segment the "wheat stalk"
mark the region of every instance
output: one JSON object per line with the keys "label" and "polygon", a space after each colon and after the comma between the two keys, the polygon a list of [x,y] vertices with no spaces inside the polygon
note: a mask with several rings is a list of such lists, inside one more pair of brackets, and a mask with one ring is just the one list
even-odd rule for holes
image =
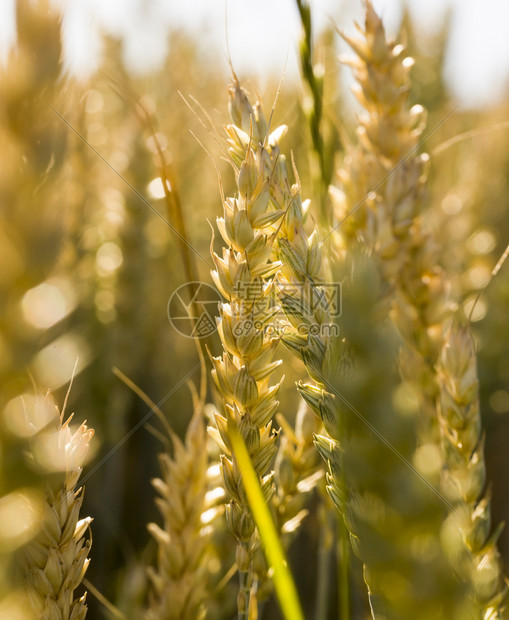
{"label": "wheat stalk", "polygon": [[[22,551],[19,562],[29,604],[35,616],[49,620],[83,620],[87,614],[86,593],[79,598],[74,598],[74,593],[81,583],[89,563],[88,555],[91,545],[91,538],[86,539],[85,535],[92,521],[90,517],[79,519],[79,514],[83,500],[83,488],[76,489],[93,433],[84,423],[72,433],[70,426],[72,415],[64,421],[65,406],[61,415],[49,392],[45,398],[55,410],[55,416],[48,426],[35,436],[30,455],[33,465],[47,472],[63,472],[63,482],[55,488],[48,483],[45,498],[44,509],[39,532]],[[27,412],[28,419],[32,412]]]}

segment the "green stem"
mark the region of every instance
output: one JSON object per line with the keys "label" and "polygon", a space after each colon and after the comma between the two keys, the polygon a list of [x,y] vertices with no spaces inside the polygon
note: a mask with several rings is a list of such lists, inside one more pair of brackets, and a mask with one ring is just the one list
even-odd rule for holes
{"label": "green stem", "polygon": [[313,64],[313,46],[312,33],[311,10],[309,4],[306,0],[296,0],[303,32],[300,47],[300,58],[302,74],[307,85],[313,102],[310,110],[305,110],[308,122],[312,143],[314,160],[312,167],[313,180],[319,194],[320,222],[325,229],[332,223],[332,215],[328,203],[327,193],[330,180],[322,131],[323,99],[323,84],[321,78],[317,78]]}
{"label": "green stem", "polygon": [[[250,597],[251,591],[250,582],[251,570],[239,570],[238,572],[239,576],[239,590],[237,598],[237,602],[238,620],[248,620],[249,616]],[[246,547],[245,543],[238,543],[246,551]]]}

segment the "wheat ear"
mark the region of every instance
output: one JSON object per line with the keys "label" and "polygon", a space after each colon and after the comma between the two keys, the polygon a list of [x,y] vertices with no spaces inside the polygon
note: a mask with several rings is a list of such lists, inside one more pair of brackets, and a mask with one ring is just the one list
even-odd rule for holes
{"label": "wheat ear", "polygon": [[[485,554],[479,571],[467,569],[460,571],[471,591],[474,607],[478,605],[480,591],[488,609],[500,608],[492,614],[500,613],[505,587],[493,538],[489,538],[489,499],[483,495],[484,463],[480,439],[481,425],[476,393],[475,359],[465,331],[449,330],[454,307],[449,298],[450,284],[445,273],[437,263],[438,252],[433,238],[423,222],[422,205],[425,188],[427,156],[419,155],[417,151],[424,126],[424,115],[421,106],[408,107],[410,59],[404,58],[402,46],[386,40],[383,25],[368,2],[363,40],[345,37],[358,56],[351,62],[359,85],[357,95],[366,112],[360,119],[359,148],[347,158],[341,177],[344,191],[340,197],[343,244],[348,248],[359,235],[376,256],[386,291],[392,293],[391,315],[405,342],[401,355],[400,371],[402,376],[420,395],[419,451],[433,451],[437,464],[429,478],[433,484],[438,483],[440,471],[446,497],[454,486],[461,488],[468,482],[471,486],[468,495],[455,496],[449,524],[466,518],[472,528],[477,519],[482,521],[489,552]],[[470,390],[460,393],[463,400],[469,393],[472,402],[462,401],[453,408],[445,408],[444,399],[451,403],[451,397],[446,397],[447,389],[462,379],[457,372],[468,368]],[[467,566],[478,566],[480,549],[469,542],[464,522],[456,533],[464,543],[462,556],[470,556]],[[486,602],[486,592],[491,586],[490,603]],[[438,449],[442,443],[445,448],[440,458]],[[453,359],[462,362],[460,367],[451,363]],[[490,574],[489,586],[483,579]],[[440,401],[441,413],[436,415]]]}
{"label": "wheat ear", "polygon": [[491,535],[490,497],[485,488],[485,469],[479,400],[479,386],[476,364],[476,355],[471,334],[467,325],[453,325],[448,329],[437,366],[440,395],[439,420],[443,442],[446,466],[443,473],[442,490],[454,507],[444,526],[443,536],[445,544],[456,570],[471,586],[476,615],[484,620],[498,620],[504,618],[508,587],[501,570],[501,558],[496,546],[501,526]]}
{"label": "wheat ear", "polygon": [[[305,506],[315,483],[320,479],[322,473],[313,444],[313,433],[319,431],[320,423],[307,408],[303,408],[298,413],[295,430],[282,416],[277,416],[281,427],[280,435],[281,439],[275,462],[275,480],[276,492],[272,498],[272,510],[284,547],[288,548],[300,524],[307,513]],[[279,150],[278,142],[286,131],[286,127],[282,126],[274,130],[263,142],[261,133],[258,140],[252,139],[248,145],[245,139],[243,146],[231,140],[228,147],[234,161],[241,162],[248,146],[258,153],[262,153],[268,192],[270,193],[269,226],[272,244],[286,226],[286,218],[291,218],[295,208],[300,209],[299,198],[296,191],[292,192],[288,180],[285,157]],[[252,109],[242,89],[236,85],[233,90],[230,108],[237,132],[242,131],[246,136],[253,132],[252,127],[257,126],[259,131],[265,127],[265,123],[260,124],[260,111],[259,103]],[[256,545],[255,569],[258,585],[258,598],[263,600],[270,591],[271,585],[267,573],[267,566],[261,550]],[[279,333],[277,322],[271,320],[277,315],[278,309],[276,305],[269,313],[270,328],[274,334]],[[274,281],[276,288],[280,288],[281,283],[278,276]],[[316,240],[311,241],[311,251],[316,249]],[[320,261],[319,253],[314,260]],[[282,265],[282,261],[277,261],[278,267]],[[273,250],[279,252],[273,244]],[[276,293],[276,297],[281,298],[280,294]]]}
{"label": "wheat ear", "polygon": [[147,569],[152,586],[146,618],[150,620],[197,620],[204,617],[209,588],[207,550],[210,540],[209,532],[202,523],[202,514],[207,510],[206,493],[208,489],[207,472],[208,466],[207,437],[202,404],[194,393],[194,413],[187,429],[185,443],[168,428],[173,448],[173,456],[166,452],[159,454],[161,477],[154,479],[152,483],[159,496],[155,501],[163,519],[162,527],[153,522],[147,525],[157,544],[157,566]]}
{"label": "wheat ear", "polygon": [[359,118],[359,145],[346,159],[340,174],[343,196],[339,217],[343,220],[340,228],[342,240],[346,247],[351,246],[359,236],[376,257],[387,296],[391,301],[391,314],[408,346],[403,350],[401,368],[404,378],[419,385],[421,395],[421,440],[425,443],[438,441],[438,427],[436,419],[436,403],[437,391],[433,368],[441,346],[444,324],[452,310],[448,297],[448,286],[443,271],[437,264],[432,239],[420,223],[426,182],[427,155],[417,152],[425,125],[425,112],[421,106],[409,107],[410,75],[413,60],[405,56],[403,46],[387,40],[382,22],[368,1],[363,39],[345,38],[358,56],[350,61],[357,83],[356,94],[365,111]]}
{"label": "wheat ear", "polygon": [[218,329],[224,351],[222,357],[213,358],[213,378],[224,403],[223,415],[216,414],[215,436],[222,450],[221,467],[224,484],[230,500],[226,508],[227,523],[237,542],[236,560],[240,582],[237,604],[239,619],[247,619],[250,605],[256,607],[255,593],[251,598],[254,550],[257,545],[257,535],[242,482],[242,475],[231,449],[228,430],[228,420],[234,421],[242,435],[267,501],[271,498],[274,488],[271,465],[277,450],[276,435],[272,427],[272,420],[278,406],[277,395],[279,384],[271,385],[269,379],[281,362],[272,360],[279,338],[266,329],[275,311],[270,307],[272,277],[280,267],[280,262],[271,260],[274,240],[274,226],[284,213],[275,208],[270,186],[270,176],[278,166],[276,138],[281,134],[280,128],[270,136],[260,105],[251,106],[245,92],[237,82],[230,89],[230,111],[234,124],[226,126],[228,148],[236,174],[237,195],[223,199],[224,216],[216,221],[225,245],[222,258],[212,253],[216,268],[212,276],[219,290],[229,303],[220,303]]}
{"label": "wheat ear", "polygon": [[92,521],[90,517],[79,519],[79,514],[83,500],[83,488],[76,489],[92,436],[94,431],[83,424],[72,433],[70,426],[71,416],[65,421],[54,403],[50,393],[45,396],[55,408],[55,416],[49,426],[35,436],[30,456],[34,465],[43,471],[63,473],[63,482],[55,487],[48,483],[40,531],[22,551],[20,558],[20,566],[24,580],[28,601],[36,617],[51,620],[83,620],[87,614],[86,593],[76,599],[74,593],[81,583],[89,563],[88,555],[91,545],[91,538],[86,539],[85,535]]}
{"label": "wheat ear", "polygon": [[[287,347],[303,361],[310,376],[318,385],[300,382],[296,385],[301,395],[325,428],[315,430],[314,441],[329,470],[327,474],[327,489],[338,509],[344,511],[344,484],[341,464],[342,452],[339,442],[342,420],[339,401],[331,391],[331,384],[348,364],[348,352],[335,320],[340,312],[340,293],[339,284],[334,284],[328,270],[329,259],[319,242],[316,229],[308,234],[306,227],[306,219],[310,204],[309,200],[302,202],[297,170],[293,167],[297,183],[291,186],[286,168],[281,168],[281,175],[273,182],[279,184],[279,189],[273,193],[280,198],[285,217],[279,228],[276,248],[282,267],[276,278],[276,294],[289,322],[283,340]],[[343,585],[341,600],[343,613],[349,615],[349,597],[348,586],[349,562],[347,553],[343,553],[341,568],[341,578]],[[348,544],[346,530],[342,530],[345,550]],[[324,451],[323,432],[327,433],[327,449]]]}

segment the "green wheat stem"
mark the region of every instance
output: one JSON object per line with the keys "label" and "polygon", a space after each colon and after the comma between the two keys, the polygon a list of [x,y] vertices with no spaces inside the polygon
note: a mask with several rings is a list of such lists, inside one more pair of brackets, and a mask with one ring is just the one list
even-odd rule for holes
{"label": "green wheat stem", "polygon": [[272,517],[243,438],[236,424],[233,419],[228,419],[228,431],[234,455],[239,465],[245,492],[250,506],[251,512],[258,529],[268,562],[274,571],[273,580],[276,593],[285,620],[304,620],[304,617],[295,585]]}
{"label": "green wheat stem", "polygon": [[318,70],[318,66],[313,66],[313,49],[311,11],[308,2],[304,0],[296,0],[302,27],[302,37],[300,43],[300,62],[302,74],[310,93],[312,104],[305,111],[311,136],[313,153],[317,163],[313,168],[314,183],[319,189],[320,223],[326,228],[332,224],[332,214],[327,197],[328,188],[331,178],[330,172],[332,168],[328,164],[322,129],[323,107],[323,77]]}
{"label": "green wheat stem", "polygon": [[[251,589],[250,582],[251,570],[239,570],[238,572],[239,580],[239,588],[238,597],[244,599],[243,603],[238,605],[238,620],[248,620],[249,616],[250,598],[250,593]],[[249,551],[246,545],[241,543],[241,545],[247,554]]]}

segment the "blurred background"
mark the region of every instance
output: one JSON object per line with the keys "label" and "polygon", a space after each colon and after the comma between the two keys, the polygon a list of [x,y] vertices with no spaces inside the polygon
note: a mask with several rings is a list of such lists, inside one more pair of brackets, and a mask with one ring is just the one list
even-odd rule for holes
{"label": "blurred background", "polygon": [[[299,18],[293,2],[156,1],[102,2],[95,0],[53,3],[4,0],[0,6],[0,141],[3,150],[0,171],[0,413],[18,395],[49,387],[62,403],[77,358],[79,363],[68,409],[96,429],[94,465],[113,452],[87,480],[83,514],[94,515],[92,561],[87,578],[122,611],[141,609],[147,587],[142,562],[150,561],[154,552],[145,524],[158,517],[149,480],[157,474],[158,440],[142,427],[117,450],[118,444],[149,410],[111,371],[116,366],[158,403],[198,364],[194,343],[170,327],[166,306],[173,291],[187,280],[174,221],[161,184],[157,143],[163,148],[166,167],[183,212],[197,279],[210,283],[210,226],[222,209],[215,160],[227,194],[235,180],[215,141],[227,119],[228,53],[242,83],[270,109],[283,74],[282,89],[274,120],[290,126],[284,149],[293,149],[306,198],[311,192],[310,139],[303,108],[306,96],[298,67]],[[457,104],[452,116],[422,147],[433,156],[428,200],[429,218],[443,250],[442,258],[468,311],[481,291],[472,315],[478,342],[488,477],[493,491],[493,521],[497,523],[509,517],[509,497],[506,476],[509,466],[509,281],[507,267],[487,287],[491,271],[509,241],[509,40],[506,35],[509,6],[504,0],[431,2],[380,0],[374,3],[393,34],[399,31],[416,63],[411,99],[427,107],[431,129]],[[337,61],[346,50],[334,28],[352,33],[354,19],[362,21],[362,2],[311,1],[315,28],[315,56],[324,66],[324,113],[337,135],[337,166],[341,161],[341,144],[354,139],[355,106],[349,92],[350,72]],[[19,441],[9,435],[2,420],[1,494],[35,482],[23,459]],[[182,384],[162,407],[175,430],[182,436],[192,411],[189,390]],[[303,376],[301,367],[287,359],[286,406],[297,408],[291,378]],[[111,617],[90,597],[90,618]],[[298,547],[305,553],[313,534],[311,522]],[[500,540],[501,551],[509,564],[509,531]],[[198,370],[190,378],[199,381]]]}
{"label": "blurred background", "polygon": [[[299,75],[297,45],[300,29],[298,13],[292,0],[258,0],[255,8],[246,0],[193,0],[189,2],[177,2],[169,0],[115,0],[105,3],[100,0],[53,0],[52,5],[61,9],[63,17],[62,31],[63,65],[69,73],[82,79],[90,78],[99,68],[103,60],[105,34],[121,41],[121,58],[130,72],[143,76],[162,70],[169,50],[176,43],[168,33],[177,31],[191,38],[198,49],[214,57],[217,65],[224,70],[228,39],[232,59],[239,71],[255,74],[259,83],[266,84],[273,74],[286,70],[288,79],[297,79]],[[388,32],[396,34],[407,11],[419,27],[419,32],[430,34],[439,30],[445,19],[449,21],[442,72],[450,94],[466,106],[473,107],[492,104],[503,96],[507,86],[509,69],[509,44],[504,26],[509,18],[509,5],[503,0],[487,0],[481,4],[473,0],[429,0],[425,3],[415,0],[374,0],[373,5],[383,18]],[[312,0],[314,25],[318,34],[334,24],[341,30],[352,24],[353,20],[362,21],[362,0]],[[16,0],[4,0],[0,7],[0,58],[4,59],[16,39]]]}

